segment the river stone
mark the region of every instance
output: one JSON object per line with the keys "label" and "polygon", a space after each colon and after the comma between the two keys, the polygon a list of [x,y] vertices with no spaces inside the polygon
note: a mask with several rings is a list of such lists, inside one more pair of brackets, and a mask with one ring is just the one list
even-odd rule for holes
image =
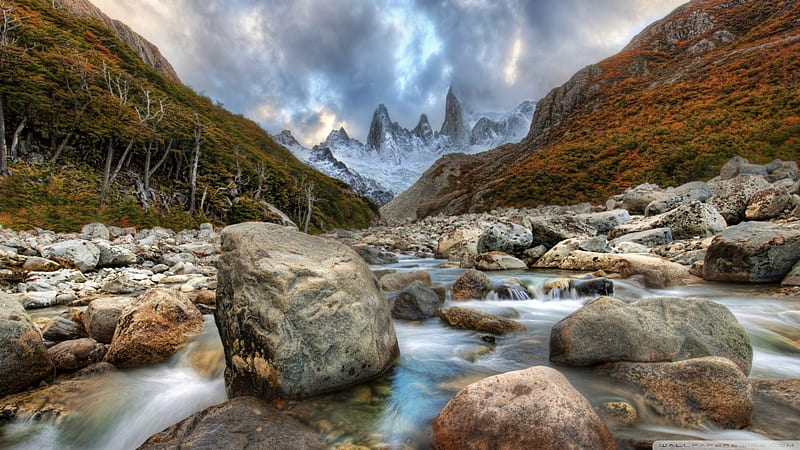
{"label": "river stone", "polygon": [[522,324],[513,320],[497,316],[476,309],[453,306],[455,307],[451,307],[438,310],[439,318],[453,328],[467,330],[490,333],[500,335],[517,331],[522,332],[526,331],[526,327]]}
{"label": "river stone", "polygon": [[465,251],[469,251],[477,253],[477,243],[483,232],[482,228],[470,226],[456,228],[442,235],[438,242],[435,252],[436,258],[447,259],[453,258],[459,260]]}
{"label": "river stone", "polygon": [[624,193],[622,199],[624,209],[628,210],[631,214],[636,214],[640,215],[645,213],[647,206],[654,201],[658,200],[662,194],[663,190],[657,185],[645,183],[634,187],[628,188]]}
{"label": "river stone", "polygon": [[728,225],[732,225],[737,224],[745,219],[746,209],[750,201],[755,194],[772,186],[762,176],[752,175],[739,175],[729,180],[719,181],[709,184],[714,195],[706,201],[708,204],[715,207],[723,217]]}
{"label": "river stone", "polygon": [[531,298],[526,288],[522,285],[518,279],[514,278],[504,278],[493,285],[491,291],[498,300],[527,300]]}
{"label": "river stone", "polygon": [[753,409],[753,400],[751,387],[747,379],[738,366],[726,358],[710,356],[675,362],[652,363],[630,362],[612,363],[598,368],[597,373],[625,383],[633,388],[634,397],[641,395],[646,406],[671,424],[686,428],[697,428],[704,424],[711,423],[724,428],[739,429],[751,424]]}
{"label": "river stone", "polygon": [[111,235],[109,229],[105,225],[101,223],[91,223],[84,226],[81,231],[81,236],[85,239],[96,239],[111,240]]}
{"label": "river stone", "polygon": [[459,277],[452,287],[452,298],[457,301],[482,300],[489,291],[490,279],[482,272],[472,269],[468,269]]}
{"label": "river stone", "polygon": [[433,423],[433,447],[442,450],[495,449],[499,450],[584,448],[589,449],[617,449],[612,435],[596,414],[587,400],[556,370],[541,365],[524,370],[511,372],[489,377],[469,385],[457,393],[436,417]]}
{"label": "river stone", "polygon": [[491,252],[479,254],[475,257],[474,264],[476,269],[485,271],[514,270],[527,269],[527,265],[522,261],[504,252]]}
{"label": "river stone", "polygon": [[545,253],[541,258],[537,259],[533,267],[540,268],[558,268],[565,258],[575,251],[579,249],[583,240],[579,239],[568,239],[558,243]]}
{"label": "river stone", "polygon": [[800,259],[800,226],[765,222],[745,222],[729,228],[714,238],[706,253],[703,268],[703,278],[707,280],[757,283],[780,282]]}
{"label": "river stone", "polygon": [[48,259],[34,256],[27,258],[22,266],[22,269],[29,272],[51,272],[59,270],[61,268],[58,263]]}
{"label": "river stone", "polygon": [[745,374],[749,374],[752,362],[752,349],[748,335],[733,315],[725,306],[705,299],[689,298],[649,298],[630,304],[611,297],[600,297],[560,321],[552,328],[550,338],[550,360],[557,364],[578,367],[618,361],[647,362],[676,361],[707,356],[718,356],[727,358],[736,363]]}
{"label": "river stone", "polygon": [[369,267],[353,250],[333,240],[311,236],[271,224],[257,223],[242,223],[225,228],[222,233],[222,254],[218,263],[217,309],[215,317],[225,351],[226,364],[225,381],[229,397],[254,395],[263,399],[305,397],[355,384],[379,376],[391,368],[400,351],[387,301]]}
{"label": "river stone", "polygon": [[102,343],[110,344],[113,338],[119,318],[122,314],[123,310],[132,304],[134,299],[127,297],[108,297],[104,298],[99,298],[91,301],[83,315],[83,325],[90,337]]}
{"label": "river stone", "polygon": [[82,338],[61,342],[48,349],[48,354],[59,372],[72,372],[102,361],[106,353],[106,346],[90,338]]}
{"label": "river stone", "polygon": [[637,254],[614,254],[585,252],[577,250],[571,253],[562,261],[558,268],[565,270],[576,270],[592,272],[601,270],[610,273],[616,273],[626,278],[636,276],[640,277],[645,286],[651,288],[664,288],[670,286],[691,284],[694,280],[686,266],[666,260],[657,256]]}
{"label": "river stone", "polygon": [[381,289],[385,291],[395,291],[403,289],[415,281],[419,281],[428,286],[432,284],[430,275],[427,271],[418,270],[420,271],[408,272],[402,272],[387,274],[381,277],[380,280]]}
{"label": "river stone", "polygon": [[371,245],[359,244],[361,245],[355,245],[351,248],[368,264],[375,265],[381,265],[397,263],[398,261],[397,256],[392,253],[381,250]]}
{"label": "river stone", "polygon": [[611,229],[624,223],[628,222],[631,218],[630,214],[627,210],[621,209],[618,209],[609,211],[584,214],[578,214],[575,218],[596,229],[598,234],[606,234]]}
{"label": "river stone", "polygon": [[800,261],[798,261],[786,277],[782,280],[781,284],[784,286],[800,286]]}
{"label": "river stone", "polygon": [[82,272],[90,271],[96,268],[100,260],[100,250],[91,242],[84,240],[68,240],[43,246],[40,250],[43,257],[65,263],[73,266]]}
{"label": "river stone", "polygon": [[673,188],[669,188],[662,193],[659,198],[648,205],[644,214],[648,216],[661,214],[665,213],[691,201],[698,201],[703,202],[712,196],[712,191],[706,183],[701,181],[695,181]]}
{"label": "river stone", "polygon": [[530,216],[529,219],[531,225],[532,237],[532,242],[529,247],[541,245],[551,248],[560,242],[567,239],[577,239],[584,241],[597,235],[597,229],[589,225],[576,216],[568,215],[562,215],[558,216]]}
{"label": "river stone", "polygon": [[667,227],[659,228],[625,234],[611,241],[610,244],[613,248],[624,242],[630,242],[640,244],[649,247],[653,247],[666,244],[673,242],[673,238],[671,229]]}
{"label": "river stone", "polygon": [[189,336],[201,332],[203,325],[203,315],[186,296],[176,291],[167,289],[151,289],[139,296],[122,312],[110,346],[104,360],[118,367],[132,367],[165,360],[185,344]]}
{"label": "river stone", "polygon": [[580,250],[588,251],[592,252],[605,253],[610,251],[609,242],[605,236],[599,235],[582,242],[579,246]]}
{"label": "river stone", "polygon": [[533,238],[531,231],[527,228],[514,223],[498,223],[489,227],[480,237],[477,244],[477,253],[486,253],[496,251],[516,255],[521,255],[526,249],[530,248]]}
{"label": "river stone", "polygon": [[789,194],[784,190],[773,186],[755,193],[749,201],[745,211],[745,218],[748,220],[762,221],[774,218],[781,214],[789,205],[791,198]]}
{"label": "river stone", "polygon": [[48,322],[42,331],[43,338],[49,341],[58,342],[83,338],[88,336],[83,324],[75,321],[70,318],[62,316],[56,316]]}
{"label": "river stone", "polygon": [[38,382],[54,372],[54,367],[47,354],[41,334],[19,302],[10,296],[0,293],[0,343],[2,347],[0,354],[0,397],[21,391]]}
{"label": "river stone", "polygon": [[637,232],[659,228],[670,228],[673,239],[690,239],[697,236],[704,237],[712,236],[724,230],[727,225],[724,219],[715,208],[704,203],[694,200],[680,206],[663,214],[633,220],[611,230],[607,236],[612,240],[629,233]]}
{"label": "river stone", "polygon": [[91,242],[97,247],[100,252],[98,266],[103,267],[123,267],[135,264],[137,261],[137,256],[133,251],[121,246],[114,245],[107,241],[99,240],[96,239]]}
{"label": "river stone", "polygon": [[138,448],[139,450],[178,449],[218,449],[222,448],[241,449],[275,449],[296,450],[317,449],[321,450],[328,448],[321,437],[297,420],[281,412],[259,399],[252,397],[239,397],[201,411],[153,435]]}
{"label": "river stone", "polygon": [[416,321],[436,316],[438,308],[442,304],[440,298],[430,286],[420,281],[414,281],[400,291],[393,303],[391,309],[392,317],[396,319]]}

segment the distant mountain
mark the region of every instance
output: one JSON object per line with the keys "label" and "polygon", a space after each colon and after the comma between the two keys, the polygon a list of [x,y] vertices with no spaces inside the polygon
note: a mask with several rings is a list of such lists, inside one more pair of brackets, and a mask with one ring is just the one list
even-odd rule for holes
{"label": "distant mountain", "polygon": [[474,155],[449,155],[436,162],[417,185],[381,209],[390,220],[401,221],[438,213],[458,213],[487,210],[499,206],[526,206],[589,201],[599,203],[632,185],[650,181],[666,187],[714,176],[727,159],[737,154],[758,163],[796,159],[800,148],[800,31],[800,1],[695,0],[680,7],[639,34],[618,54],[581,70],[538,102],[529,132],[522,142]]}
{"label": "distant mountain", "polygon": [[[275,141],[293,152],[296,157],[311,167],[327,175],[340,180],[348,184],[358,193],[368,198],[381,207],[394,198],[394,194],[389,190],[370,178],[365,177],[351,170],[334,156],[329,146],[319,145],[309,149],[301,145],[294,137],[289,130],[285,130],[280,133],[272,136]],[[345,142],[350,139],[343,128],[331,134],[339,137],[336,142]],[[329,141],[335,140],[329,137]]]}
{"label": "distant mountain", "polygon": [[[359,174],[364,178],[377,183],[367,189],[385,186],[394,194],[398,194],[410,187],[431,164],[443,155],[454,153],[475,153],[510,142],[518,142],[527,134],[535,108],[535,102],[525,101],[510,112],[500,113],[475,113],[465,107],[450,89],[447,94],[445,120],[439,132],[433,130],[426,115],[422,114],[416,126],[410,131],[392,120],[385,105],[379,105],[374,112],[367,138],[366,144],[349,137],[344,129],[333,130],[324,142],[309,150],[302,147],[286,145],[299,159],[307,161],[311,158],[310,153],[318,149],[328,149],[335,160],[345,165],[348,171],[329,171],[313,166],[329,175],[350,183],[345,174]],[[357,191],[375,200],[374,196],[356,188]],[[335,173],[343,173],[341,177]]]}

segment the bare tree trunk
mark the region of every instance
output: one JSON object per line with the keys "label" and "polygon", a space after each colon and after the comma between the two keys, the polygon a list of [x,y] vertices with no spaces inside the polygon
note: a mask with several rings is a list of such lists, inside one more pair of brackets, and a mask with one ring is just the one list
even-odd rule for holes
{"label": "bare tree trunk", "polygon": [[6,130],[5,127],[4,104],[4,100],[3,96],[0,96],[0,176],[5,176],[10,174],[8,167],[8,153],[5,135]]}
{"label": "bare tree trunk", "polygon": [[74,132],[72,131],[67,134],[67,135],[61,142],[58,147],[56,151],[52,157],[50,161],[51,164],[55,164],[58,159],[63,151],[66,147],[74,134]]}
{"label": "bare tree trunk", "polygon": [[113,145],[113,140],[109,138],[107,149],[103,175],[103,180],[101,188],[101,202],[105,203],[105,196],[110,185],[110,181],[112,161],[114,152]]}
{"label": "bare tree trunk", "polygon": [[312,213],[313,207],[314,202],[317,200],[314,194],[314,183],[312,182],[304,187],[304,192],[306,200],[306,208],[304,226],[304,232],[307,233]]}
{"label": "bare tree trunk", "polygon": [[17,156],[17,151],[19,144],[20,140],[20,136],[26,125],[28,120],[26,115],[19,124],[16,129],[13,135],[10,149],[9,156],[11,160],[16,160]]}
{"label": "bare tree trunk", "polygon": [[198,114],[195,112],[196,124],[194,132],[194,147],[192,167],[190,178],[190,207],[189,211],[193,213],[195,210],[197,181],[199,161],[201,145],[203,144],[203,127]]}

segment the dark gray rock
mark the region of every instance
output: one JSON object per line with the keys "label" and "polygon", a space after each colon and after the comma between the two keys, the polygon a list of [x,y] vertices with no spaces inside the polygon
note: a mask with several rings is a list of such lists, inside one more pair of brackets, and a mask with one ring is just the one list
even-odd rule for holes
{"label": "dark gray rock", "polygon": [[800,226],[778,224],[766,222],[745,222],[729,228],[714,238],[706,253],[703,269],[703,278],[707,280],[760,283],[780,282],[800,259]]}
{"label": "dark gray rock", "polygon": [[719,356],[727,358],[736,363],[745,374],[749,374],[752,362],[752,349],[747,333],[725,306],[705,299],[685,298],[649,298],[630,304],[611,297],[600,297],[558,322],[550,332],[550,360],[558,364],[570,366],[585,366],[618,361],[648,362],[675,361],[707,356]]}
{"label": "dark gray rock", "polygon": [[225,228],[222,233],[222,254],[218,263],[217,307],[215,317],[225,351],[226,367],[225,374],[226,388],[230,397],[253,395],[263,399],[305,397],[344,387],[379,376],[392,367],[399,351],[388,303],[370,269],[352,249],[332,240],[308,235],[271,224],[257,223],[242,223]]}
{"label": "dark gray rock", "polygon": [[655,228],[653,229],[625,234],[611,241],[610,246],[615,247],[624,242],[631,242],[643,245],[649,247],[653,247],[666,244],[673,242],[673,238],[671,229],[667,227],[663,228]]}
{"label": "dark gray rock", "polygon": [[138,450],[177,449],[218,449],[222,448],[241,449],[282,449],[289,450],[323,449],[328,448],[320,436],[295,419],[280,412],[261,400],[251,397],[240,397],[203,410],[152,436],[140,446]]}
{"label": "dark gray rock", "polygon": [[762,221],[772,219],[781,214],[790,204],[791,196],[784,190],[773,186],[760,191],[753,195],[748,204],[745,211],[745,218],[748,220]]}
{"label": "dark gray rock", "polygon": [[124,297],[107,297],[93,300],[89,305],[83,315],[83,324],[85,329],[90,337],[102,343],[110,344],[115,332],[119,318],[122,314],[123,310],[133,302],[134,298]]}
{"label": "dark gray rock", "polygon": [[597,229],[584,222],[576,216],[568,215],[563,215],[559,216],[530,216],[531,230],[533,234],[531,248],[542,244],[549,249],[553,247],[561,241],[574,238],[584,240],[594,237],[598,234]]}
{"label": "dark gray rock", "polygon": [[496,283],[492,288],[492,293],[500,300],[525,300],[530,299],[530,296],[524,286],[523,287],[517,278],[506,278]]}
{"label": "dark gray rock", "polygon": [[605,253],[610,251],[609,242],[605,236],[596,236],[580,243],[579,249],[585,251],[601,253]]}
{"label": "dark gray rock", "polygon": [[624,193],[622,199],[624,209],[628,210],[631,214],[641,215],[645,213],[647,206],[654,201],[658,201],[663,191],[658,185],[645,183],[645,184],[635,186],[627,189]]}
{"label": "dark gray rock", "polygon": [[429,286],[420,281],[414,281],[399,292],[393,303],[391,310],[392,315],[395,319],[416,321],[431,317],[435,317],[442,302],[436,292]]}
{"label": "dark gray rock", "polygon": [[83,338],[88,336],[83,324],[75,321],[70,317],[56,316],[48,323],[42,331],[43,338],[49,341],[58,342]]}

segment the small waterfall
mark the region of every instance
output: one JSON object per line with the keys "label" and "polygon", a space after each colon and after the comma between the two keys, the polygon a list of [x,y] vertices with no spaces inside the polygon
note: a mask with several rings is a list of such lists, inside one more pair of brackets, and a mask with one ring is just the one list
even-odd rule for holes
{"label": "small waterfall", "polygon": [[506,278],[494,284],[487,299],[492,300],[515,300],[519,301],[532,299],[528,291],[517,278]]}

